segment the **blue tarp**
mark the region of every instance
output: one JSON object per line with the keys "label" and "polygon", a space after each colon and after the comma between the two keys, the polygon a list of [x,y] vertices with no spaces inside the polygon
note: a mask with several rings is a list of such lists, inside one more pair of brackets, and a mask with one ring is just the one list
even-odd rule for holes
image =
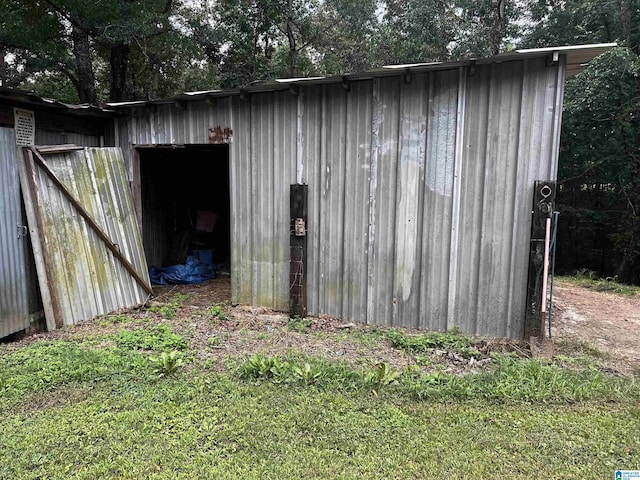
{"label": "blue tarp", "polygon": [[150,267],[149,271],[151,283],[156,285],[179,284],[191,284],[202,283],[208,280],[215,278],[215,271],[214,266],[202,262],[193,256],[188,256],[185,264],[180,264],[167,267]]}

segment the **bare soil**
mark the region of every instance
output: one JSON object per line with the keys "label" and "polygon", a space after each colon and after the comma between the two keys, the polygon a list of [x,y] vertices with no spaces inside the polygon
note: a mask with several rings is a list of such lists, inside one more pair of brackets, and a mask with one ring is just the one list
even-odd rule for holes
{"label": "bare soil", "polygon": [[623,374],[638,374],[640,370],[640,295],[630,296],[596,291],[586,287],[572,285],[565,282],[560,282],[554,285],[552,301],[551,338],[557,346],[557,339],[576,340],[592,344],[605,354],[605,359],[610,367]]}
{"label": "bare soil", "polygon": [[[348,323],[330,316],[309,317],[301,328],[293,328],[287,313],[246,305],[231,306],[230,278],[221,277],[202,284],[162,286],[153,287],[155,294],[145,306],[104,316],[56,331],[19,335],[11,339],[9,348],[17,348],[35,341],[62,339],[81,339],[97,335],[108,337],[123,329],[143,329],[158,323],[170,323],[175,333],[184,335],[192,352],[218,370],[226,370],[226,360],[258,353],[269,355],[296,353],[346,361],[354,365],[374,365],[383,361],[401,370],[410,366],[424,370],[463,374],[480,371],[488,365],[491,352],[515,352],[519,355],[550,357],[566,353],[566,341],[593,345],[604,353],[598,362],[608,370],[625,375],[636,375],[640,370],[640,298],[599,292],[557,281],[554,287],[551,339],[545,338],[533,343],[505,339],[477,338],[474,344],[481,357],[472,360],[462,357],[455,352],[437,349],[420,359],[392,347],[385,338],[385,328]],[[223,319],[211,310],[216,304],[224,310]],[[173,309],[175,313],[169,316],[162,307]]]}

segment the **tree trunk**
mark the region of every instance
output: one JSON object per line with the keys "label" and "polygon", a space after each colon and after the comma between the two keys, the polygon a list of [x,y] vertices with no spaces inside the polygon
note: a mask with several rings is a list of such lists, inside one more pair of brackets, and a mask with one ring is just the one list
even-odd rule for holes
{"label": "tree trunk", "polygon": [[6,87],[6,64],[5,60],[6,52],[6,48],[1,46],[0,47],[0,86],[5,87]]}
{"label": "tree trunk", "polygon": [[72,31],[73,53],[76,65],[76,74],[78,82],[76,89],[77,89],[80,102],[96,105],[98,103],[96,89],[96,83],[93,68],[90,47],[89,34],[84,30],[82,30],[73,23]]}
{"label": "tree trunk", "polygon": [[294,79],[297,75],[297,60],[298,52],[296,42],[295,34],[293,30],[292,24],[290,20],[287,21],[287,35],[289,43],[289,76]]}
{"label": "tree trunk", "polygon": [[130,95],[130,91],[127,80],[127,71],[130,53],[130,46],[126,44],[118,44],[112,46],[110,52],[111,79],[110,94],[109,96],[111,101],[120,101],[131,100]]}

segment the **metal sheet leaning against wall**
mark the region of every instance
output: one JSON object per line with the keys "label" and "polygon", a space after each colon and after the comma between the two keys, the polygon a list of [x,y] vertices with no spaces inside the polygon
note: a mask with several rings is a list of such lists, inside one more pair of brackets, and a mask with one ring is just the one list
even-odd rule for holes
{"label": "metal sheet leaning against wall", "polygon": [[[34,249],[39,280],[49,329],[77,323],[98,315],[144,303],[150,290],[147,268],[120,151],[116,148],[92,148],[48,154],[44,166],[30,159],[40,154],[29,154],[21,166],[20,173]],[[80,205],[74,205],[62,190],[54,187],[57,180]],[[109,239],[112,247],[118,250],[117,256],[101,236],[102,231]],[[84,213],[88,214],[97,225],[98,231],[85,219]],[[140,279],[136,280],[127,269],[127,263],[134,269]],[[47,174],[47,170],[51,170],[56,179]]]}

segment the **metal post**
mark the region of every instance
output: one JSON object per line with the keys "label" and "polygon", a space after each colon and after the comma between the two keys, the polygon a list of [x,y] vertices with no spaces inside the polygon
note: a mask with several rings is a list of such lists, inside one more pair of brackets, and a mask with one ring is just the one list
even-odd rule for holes
{"label": "metal post", "polygon": [[543,333],[542,324],[543,301],[546,300],[546,294],[543,290],[543,272],[545,264],[545,239],[547,220],[552,214],[555,200],[556,188],[556,183],[548,181],[535,181],[534,186],[534,195],[532,213],[531,238],[530,245],[528,282],[527,287],[527,308],[525,316],[524,338],[537,337]]}
{"label": "metal post", "polygon": [[303,317],[307,315],[306,281],[307,239],[307,208],[308,186],[303,184],[292,184],[290,187],[290,215],[291,219],[290,228],[290,317]]}

